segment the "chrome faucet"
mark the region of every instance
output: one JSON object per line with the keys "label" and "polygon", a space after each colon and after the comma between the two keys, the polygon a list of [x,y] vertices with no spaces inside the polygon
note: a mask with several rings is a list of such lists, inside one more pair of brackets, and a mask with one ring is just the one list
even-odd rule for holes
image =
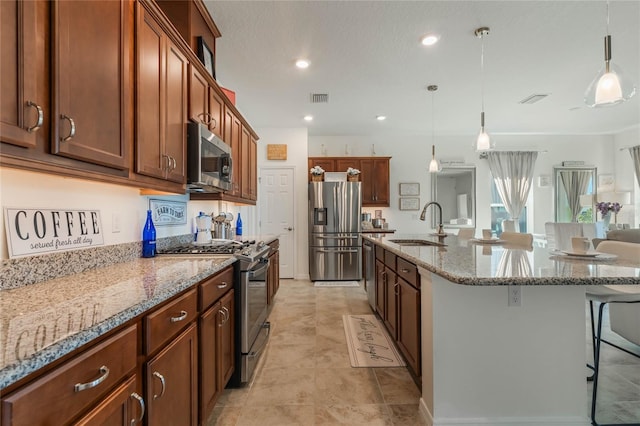
{"label": "chrome faucet", "polygon": [[438,208],[439,214],[439,219],[436,232],[438,234],[444,234],[444,231],[442,221],[442,208],[440,204],[434,201],[431,201],[425,205],[421,213],[420,218],[421,221],[425,221],[427,208],[432,205],[434,205]]}

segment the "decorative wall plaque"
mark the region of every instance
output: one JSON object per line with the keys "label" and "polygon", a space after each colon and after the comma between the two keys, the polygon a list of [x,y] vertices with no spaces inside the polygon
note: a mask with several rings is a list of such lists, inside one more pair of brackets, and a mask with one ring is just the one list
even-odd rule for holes
{"label": "decorative wall plaque", "polygon": [[18,208],[4,208],[7,243],[10,258],[27,256],[42,253],[60,252],[69,250],[103,245],[104,242],[100,211],[94,210],[48,209]]}
{"label": "decorative wall plaque", "polygon": [[176,225],[182,225],[187,223],[187,203],[183,201],[175,201],[156,199],[149,199],[149,208],[152,212],[152,218],[155,226]]}
{"label": "decorative wall plaque", "polygon": [[267,144],[267,160],[287,160],[287,144]]}

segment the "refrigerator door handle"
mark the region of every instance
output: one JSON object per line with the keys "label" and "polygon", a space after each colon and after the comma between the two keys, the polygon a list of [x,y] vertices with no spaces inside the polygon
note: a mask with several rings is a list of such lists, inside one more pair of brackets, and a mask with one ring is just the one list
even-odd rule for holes
{"label": "refrigerator door handle", "polygon": [[316,249],[317,252],[326,253],[335,253],[339,254],[356,253],[358,252],[358,249],[350,249],[346,250],[336,249]]}
{"label": "refrigerator door handle", "polygon": [[314,237],[316,238],[323,239],[358,239],[358,236],[326,236],[318,235]]}

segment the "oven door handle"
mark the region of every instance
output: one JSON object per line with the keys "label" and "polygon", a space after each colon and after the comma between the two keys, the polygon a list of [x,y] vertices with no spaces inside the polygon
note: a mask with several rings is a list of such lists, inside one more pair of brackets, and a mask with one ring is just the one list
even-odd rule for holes
{"label": "oven door handle", "polygon": [[317,252],[324,253],[332,253],[343,254],[356,253],[359,251],[356,249],[316,249]]}
{"label": "oven door handle", "polygon": [[260,261],[263,265],[263,266],[256,269],[251,270],[247,271],[247,273],[249,278],[253,278],[258,275],[262,274],[267,270],[270,265],[270,261],[267,259],[261,259]]}

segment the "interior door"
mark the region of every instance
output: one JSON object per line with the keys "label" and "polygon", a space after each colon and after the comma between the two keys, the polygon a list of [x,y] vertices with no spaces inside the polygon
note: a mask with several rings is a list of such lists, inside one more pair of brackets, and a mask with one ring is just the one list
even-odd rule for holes
{"label": "interior door", "polygon": [[295,252],[294,201],[295,197],[294,178],[294,168],[260,168],[260,192],[259,201],[260,221],[259,226],[262,234],[278,235],[280,242],[280,278],[294,278]]}

